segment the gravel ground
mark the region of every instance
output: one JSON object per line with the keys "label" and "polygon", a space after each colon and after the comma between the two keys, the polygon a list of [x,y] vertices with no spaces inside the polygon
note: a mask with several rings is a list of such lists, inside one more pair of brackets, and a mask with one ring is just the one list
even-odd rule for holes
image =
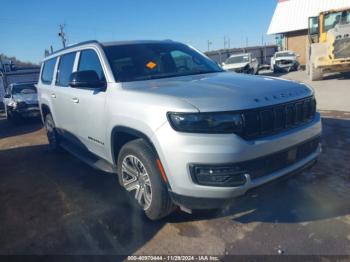
{"label": "gravel ground", "polygon": [[[119,186],[115,177],[101,173],[87,166],[67,153],[49,153],[46,146],[47,142],[44,131],[39,121],[27,121],[18,125],[11,125],[0,116],[0,200],[2,204],[0,215],[0,254],[164,254],[208,254],[213,255],[236,254],[350,254],[350,121],[349,94],[346,100],[343,95],[350,92],[350,81],[332,79],[315,83],[316,94],[319,98],[319,105],[322,110],[324,131],[323,140],[323,152],[317,164],[312,170],[259,188],[238,199],[233,200],[222,212],[203,212],[192,215],[178,212],[159,222],[149,222],[129,200],[128,196]],[[282,77],[297,78],[304,72],[295,72]],[[340,95],[335,94],[340,88],[338,83],[345,83]],[[322,98],[328,94],[332,94],[334,98]]]}

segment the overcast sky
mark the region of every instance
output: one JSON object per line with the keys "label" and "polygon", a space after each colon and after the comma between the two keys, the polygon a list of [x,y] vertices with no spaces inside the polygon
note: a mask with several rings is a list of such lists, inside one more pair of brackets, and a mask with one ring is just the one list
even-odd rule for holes
{"label": "overcast sky", "polygon": [[1,1],[0,32],[0,52],[10,56],[15,56],[19,59],[39,63],[43,57],[44,50],[52,45],[55,50],[62,47],[59,37],[57,36],[59,24],[66,24],[66,31],[70,44],[93,39],[104,41],[144,39],[171,39],[191,44],[202,51],[207,51],[209,39],[212,43],[210,49],[224,48],[224,36],[230,40],[230,47],[240,47],[245,46],[248,39],[248,45],[259,45],[263,42],[273,43],[273,38],[266,35],[269,24],[278,0],[211,0],[175,0],[171,1],[163,0],[126,0],[122,1],[116,0],[112,1],[102,0],[97,1],[51,0],[12,0],[10,1]]}

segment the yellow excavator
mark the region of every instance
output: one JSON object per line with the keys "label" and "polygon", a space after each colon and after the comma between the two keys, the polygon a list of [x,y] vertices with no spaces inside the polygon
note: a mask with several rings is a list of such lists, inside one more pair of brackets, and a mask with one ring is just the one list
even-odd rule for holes
{"label": "yellow excavator", "polygon": [[319,16],[309,18],[309,44],[306,50],[306,69],[310,79],[313,81],[322,79],[325,73],[339,72],[346,72],[350,71],[350,6],[349,8],[337,10],[331,10],[319,13]]}

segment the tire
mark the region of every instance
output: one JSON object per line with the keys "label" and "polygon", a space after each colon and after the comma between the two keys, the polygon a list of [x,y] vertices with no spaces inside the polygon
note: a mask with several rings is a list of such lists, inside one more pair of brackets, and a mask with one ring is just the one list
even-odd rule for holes
{"label": "tire", "polygon": [[48,143],[48,148],[50,152],[56,152],[60,150],[59,143],[60,143],[60,139],[56,129],[55,124],[53,120],[52,116],[49,112],[45,117],[45,127],[49,144]]}
{"label": "tire", "polygon": [[13,116],[7,109],[5,105],[5,109],[6,119],[11,122],[13,121]]}
{"label": "tire", "polygon": [[323,76],[323,74],[322,69],[315,68],[315,67],[312,63],[309,68],[310,72],[310,80],[313,81],[321,80]]}
{"label": "tire", "polygon": [[127,190],[139,207],[143,209],[147,217],[152,220],[158,220],[170,214],[174,209],[174,205],[168,193],[166,184],[163,180],[159,170],[156,164],[158,159],[156,154],[150,145],[144,139],[136,139],[124,145],[121,150],[118,157],[118,174],[121,185]]}
{"label": "tire", "polygon": [[6,119],[10,122],[15,124],[19,122],[19,116],[14,113],[10,112],[6,110]]}

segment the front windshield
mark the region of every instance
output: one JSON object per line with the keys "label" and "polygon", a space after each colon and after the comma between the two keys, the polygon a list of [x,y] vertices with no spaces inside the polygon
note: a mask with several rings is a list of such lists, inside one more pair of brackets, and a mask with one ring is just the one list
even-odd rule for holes
{"label": "front windshield", "polygon": [[276,53],[276,58],[283,57],[291,56],[295,56],[295,53],[291,52],[283,52],[279,53]]}
{"label": "front windshield", "polygon": [[205,56],[186,45],[178,43],[146,43],[142,44],[131,44],[108,46],[104,47],[105,52],[116,80],[120,82],[125,82],[146,80],[179,76],[191,75],[224,71],[216,64],[216,63]]}
{"label": "front windshield", "polygon": [[235,56],[231,57],[226,60],[225,64],[230,64],[241,63],[245,63],[249,62],[249,55],[244,55],[240,56]]}
{"label": "front windshield", "polygon": [[19,85],[14,85],[12,88],[12,94],[35,94],[37,91],[34,85],[32,84],[23,84]]}
{"label": "front windshield", "polygon": [[350,11],[342,11],[344,12],[339,11],[341,12],[330,13],[325,15],[324,22],[324,28],[325,32],[333,28],[338,24],[349,24],[350,22]]}

